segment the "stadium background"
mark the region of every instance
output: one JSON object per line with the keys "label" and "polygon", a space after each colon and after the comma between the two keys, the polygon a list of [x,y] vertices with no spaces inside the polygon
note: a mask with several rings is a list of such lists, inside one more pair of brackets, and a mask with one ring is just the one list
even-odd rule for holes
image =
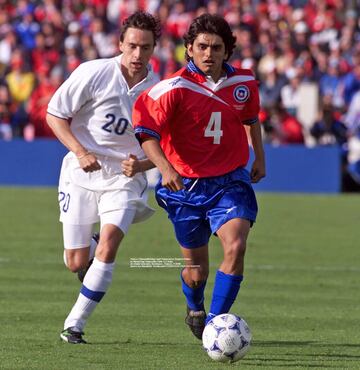
{"label": "stadium background", "polygon": [[[138,9],[143,9],[157,15],[161,21],[163,33],[151,61],[155,71],[163,78],[168,76],[184,64],[184,52],[182,36],[193,18],[203,12],[222,14],[231,25],[237,37],[237,45],[230,62],[236,66],[252,69],[259,81],[262,110],[260,114],[270,169],[268,178],[260,188],[262,190],[319,192],[359,191],[360,183],[359,106],[354,100],[360,99],[360,41],[359,0],[301,0],[177,1],[143,0],[39,1],[0,1],[0,140],[1,154],[9,160],[0,175],[0,184],[8,185],[15,184],[56,185],[57,177],[52,175],[42,182],[40,174],[52,167],[57,170],[63,153],[56,144],[23,145],[16,141],[34,142],[40,139],[55,139],[44,118],[48,101],[57,87],[80,63],[90,59],[112,57],[118,53],[119,26],[127,16]],[[22,166],[13,166],[21,152]],[[312,177],[312,181],[304,181],[303,188],[298,180]],[[39,165],[40,175],[33,167],[34,160]],[[33,161],[23,161],[29,157],[28,152],[32,153]],[[42,164],[44,149],[48,160]],[[303,148],[313,148],[308,154]]]}

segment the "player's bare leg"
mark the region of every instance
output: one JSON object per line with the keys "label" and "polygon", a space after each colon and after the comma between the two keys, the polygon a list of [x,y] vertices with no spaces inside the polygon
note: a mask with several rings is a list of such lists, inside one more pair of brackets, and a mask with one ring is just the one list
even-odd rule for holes
{"label": "player's bare leg", "polygon": [[116,254],[119,246],[121,242],[124,237],[124,233],[116,226],[111,224],[105,224],[102,228],[100,234],[100,238],[98,246],[96,250],[95,257],[99,260],[105,263],[110,263],[115,261]]}
{"label": "player's bare leg", "polygon": [[70,249],[65,249],[65,259],[66,259],[65,263],[69,270],[75,273],[76,272],[85,268],[87,265],[89,261],[89,257],[90,247],[84,247],[86,248]]}
{"label": "player's bare leg", "polygon": [[207,245],[197,248],[185,248],[181,247],[181,251],[185,262],[185,267],[182,271],[182,276],[185,281],[190,287],[195,288],[202,284],[203,282],[207,280],[209,272],[209,267],[208,246]]}
{"label": "player's bare leg", "polygon": [[89,257],[88,258],[88,263],[85,268],[81,269],[77,271],[77,275],[80,282],[83,282],[85,276],[87,272],[91,265],[92,265],[95,254],[95,251],[98,244],[99,243],[100,235],[99,233],[94,233],[96,234],[93,234],[90,245]]}
{"label": "player's bare leg", "polygon": [[237,219],[232,219],[221,226],[217,233],[218,236],[222,244],[224,253],[224,258],[216,274],[212,300],[209,313],[206,319],[206,323],[213,317],[223,313],[228,313],[236,298],[243,278],[244,264],[244,259],[246,248],[246,243],[250,228],[250,223],[248,220],[236,218]]}
{"label": "player's bare leg", "polygon": [[244,268],[244,261],[247,239],[250,229],[250,222],[244,219],[236,218],[227,222],[221,226],[217,233],[223,247],[224,253],[224,259],[220,266],[219,270],[227,274],[236,275],[242,275]]}
{"label": "player's bare leg", "polygon": [[209,272],[208,246],[206,245],[202,247],[191,249],[185,248],[181,248],[182,254],[184,258],[186,266],[181,272],[182,286],[187,302],[187,315],[184,322],[187,324],[194,335],[199,339],[201,339],[205,324],[206,315],[204,305],[204,291]]}

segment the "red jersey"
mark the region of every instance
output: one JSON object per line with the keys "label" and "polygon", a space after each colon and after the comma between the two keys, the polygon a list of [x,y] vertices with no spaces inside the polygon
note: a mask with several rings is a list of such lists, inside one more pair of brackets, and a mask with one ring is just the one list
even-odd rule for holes
{"label": "red jersey", "polygon": [[198,178],[220,176],[237,168],[246,166],[249,156],[249,149],[246,133],[243,125],[255,123],[259,112],[259,97],[257,83],[251,71],[244,69],[236,69],[227,64],[224,65],[228,72],[227,77],[216,84],[208,81],[192,62],[169,78],[158,83],[140,95],[133,108],[133,122],[135,133],[140,141],[143,135],[149,135],[158,138],[162,149],[166,157],[178,173],[183,177]]}

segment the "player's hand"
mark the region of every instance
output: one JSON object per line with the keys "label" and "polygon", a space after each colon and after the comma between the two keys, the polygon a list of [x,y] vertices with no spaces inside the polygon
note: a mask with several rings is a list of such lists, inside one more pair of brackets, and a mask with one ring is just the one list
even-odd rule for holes
{"label": "player's hand", "polygon": [[97,160],[96,156],[92,153],[88,152],[78,158],[79,163],[81,168],[86,172],[93,172],[101,169],[101,166]]}
{"label": "player's hand", "polygon": [[182,177],[173,169],[170,169],[163,173],[162,174],[162,186],[163,186],[170,190],[175,192],[184,189],[185,187],[183,183]]}
{"label": "player's hand", "polygon": [[135,155],[131,154],[129,154],[128,159],[122,161],[121,165],[122,165],[123,174],[128,177],[131,177],[135,175],[136,173],[141,172],[142,172],[141,166],[141,162]]}
{"label": "player's hand", "polygon": [[260,181],[261,179],[265,177],[266,173],[265,169],[265,165],[264,161],[257,159],[255,159],[252,166],[251,173],[250,171],[251,181],[252,183],[256,183]]}

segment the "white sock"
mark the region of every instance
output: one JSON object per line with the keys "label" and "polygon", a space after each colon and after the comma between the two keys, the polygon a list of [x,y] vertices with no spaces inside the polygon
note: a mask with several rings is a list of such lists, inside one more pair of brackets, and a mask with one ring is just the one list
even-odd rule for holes
{"label": "white sock", "polygon": [[78,331],[82,331],[85,325],[86,321],[106,292],[112,280],[113,271],[115,263],[106,263],[99,261],[95,256],[93,263],[86,274],[77,300],[71,311],[65,321],[64,325],[64,329],[71,327],[75,327]]}

